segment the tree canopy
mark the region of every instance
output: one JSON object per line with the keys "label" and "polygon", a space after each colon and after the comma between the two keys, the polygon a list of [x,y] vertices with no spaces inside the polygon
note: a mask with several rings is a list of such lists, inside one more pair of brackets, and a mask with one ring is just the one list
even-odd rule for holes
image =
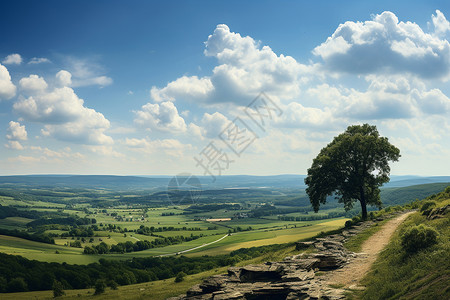
{"label": "tree canopy", "polygon": [[353,206],[354,202],[359,201],[361,205],[363,219],[367,219],[367,205],[381,206],[380,193],[379,187],[389,181],[390,168],[389,161],[398,161],[400,154],[400,150],[390,143],[386,137],[381,137],[376,127],[368,124],[350,126],[341,134],[334,138],[332,142],[322,149],[308,170],[305,180],[307,187],[306,191],[315,212],[319,210],[321,204],[325,204],[328,196],[334,195],[339,202],[344,204],[345,209],[349,211]]}

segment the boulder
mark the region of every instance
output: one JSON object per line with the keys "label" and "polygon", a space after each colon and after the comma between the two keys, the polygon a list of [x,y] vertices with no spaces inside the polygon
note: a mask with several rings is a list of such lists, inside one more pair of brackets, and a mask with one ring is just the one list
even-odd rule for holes
{"label": "boulder", "polygon": [[330,270],[340,268],[347,262],[347,259],[341,255],[329,252],[321,252],[323,253],[318,253],[310,255],[314,258],[319,260],[319,262],[317,266],[320,270]]}
{"label": "boulder", "polygon": [[193,286],[186,292],[187,296],[194,296],[203,294],[203,290],[200,286],[200,284],[197,284]]}
{"label": "boulder", "polygon": [[263,264],[265,265],[250,265],[240,268],[239,278],[241,282],[257,282],[255,281],[264,282],[269,282],[281,280],[283,269],[282,265]]}
{"label": "boulder", "polygon": [[228,279],[226,275],[215,275],[205,279],[199,286],[203,293],[211,293],[219,290],[223,288],[226,284]]}
{"label": "boulder", "polygon": [[442,207],[433,209],[429,214],[428,213],[427,219],[431,220],[439,218],[443,218],[450,210],[450,205],[447,205]]}

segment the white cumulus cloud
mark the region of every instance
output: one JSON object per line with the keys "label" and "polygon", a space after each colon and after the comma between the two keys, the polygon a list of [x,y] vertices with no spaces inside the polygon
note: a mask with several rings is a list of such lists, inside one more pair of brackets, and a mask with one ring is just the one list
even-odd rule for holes
{"label": "white cumulus cloud", "polygon": [[20,124],[19,122],[10,121],[9,123],[9,127],[7,131],[8,133],[6,136],[7,139],[12,140],[27,140],[27,132],[25,126]]}
{"label": "white cumulus cloud", "polygon": [[22,62],[22,58],[19,54],[15,53],[17,54],[11,54],[6,57],[2,62],[4,64],[13,64],[20,65]]}
{"label": "white cumulus cloud", "polygon": [[5,144],[5,147],[16,150],[23,150],[24,148],[20,142],[20,141],[24,141],[27,140],[27,132],[25,126],[20,124],[19,122],[10,121],[9,124],[9,128],[8,126],[6,137],[8,141],[8,144]]}
{"label": "white cumulus cloud", "polygon": [[432,15],[432,22],[435,30],[435,34],[438,36],[445,36],[449,31],[450,33],[450,22],[447,20],[442,12],[438,10],[436,10],[436,15]]}
{"label": "white cumulus cloud", "polygon": [[180,116],[176,107],[172,102],[168,101],[159,104],[157,103],[154,104],[150,103],[143,105],[139,111],[135,111],[136,116],[135,121],[138,124],[148,129],[152,130],[156,130],[168,132],[177,133],[185,132],[187,128],[186,124],[183,118]]}
{"label": "white cumulus cloud", "polygon": [[154,101],[174,101],[178,99],[185,99],[193,101],[220,102],[230,102],[245,105],[263,90],[276,97],[293,98],[299,94],[299,86],[302,81],[302,76],[306,74],[310,68],[297,62],[294,58],[282,54],[278,55],[268,46],[261,47],[258,42],[248,36],[243,37],[239,33],[231,32],[228,26],[220,23],[206,41],[204,55],[216,58],[219,64],[214,68],[211,75],[200,78],[196,76],[184,76],[172,81],[163,88],[152,87],[151,95]]}
{"label": "white cumulus cloud", "polygon": [[72,82],[72,74],[69,72],[65,70],[62,70],[58,72],[55,77],[56,77],[56,84],[59,86],[71,86]]}
{"label": "white cumulus cloud", "polygon": [[[50,91],[44,90],[48,86],[43,79],[34,75],[21,79],[20,84],[28,93],[28,98],[20,96],[18,101],[13,105],[14,111],[24,119],[28,121],[42,123],[45,127],[41,130],[42,136],[50,136],[61,140],[84,144],[104,145],[113,143],[113,139],[104,133],[110,126],[110,122],[105,118],[103,114],[85,106],[84,100],[79,98],[72,88],[66,86],[62,87],[57,87]],[[62,80],[62,84],[69,81]]]}
{"label": "white cumulus cloud", "polygon": [[216,112],[212,114],[205,113],[201,121],[202,125],[203,133],[207,138],[217,138],[219,135],[231,122],[229,119],[222,114],[218,112]]}
{"label": "white cumulus cloud", "polygon": [[20,79],[19,84],[20,89],[23,91],[30,93],[36,93],[45,91],[47,89],[48,85],[45,80],[37,75],[32,74],[28,77],[23,77],[25,78]]}
{"label": "white cumulus cloud", "polygon": [[0,101],[2,100],[6,100],[10,99],[15,96],[16,92],[16,86],[12,83],[10,74],[9,73],[6,67],[0,64]]}
{"label": "white cumulus cloud", "polygon": [[433,18],[435,33],[425,33],[417,23],[399,21],[394,13],[386,11],[378,15],[375,15],[371,21],[357,22],[348,21],[338,27],[331,37],[313,50],[313,54],[323,59],[325,68],[332,71],[359,74],[383,73],[390,72],[398,73],[407,72],[425,78],[445,78],[449,76],[450,70],[450,43],[442,36],[448,29],[448,22],[439,10]]}

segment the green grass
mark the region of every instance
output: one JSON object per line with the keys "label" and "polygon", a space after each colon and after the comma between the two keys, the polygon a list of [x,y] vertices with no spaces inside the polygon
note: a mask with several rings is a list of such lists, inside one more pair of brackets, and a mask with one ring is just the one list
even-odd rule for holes
{"label": "green grass", "polygon": [[[401,225],[400,230],[395,233],[389,245],[385,248],[376,262],[373,266],[370,273],[364,278],[362,282],[367,288],[364,292],[355,293],[355,295],[363,299],[450,299],[450,288],[449,284],[450,280],[450,245],[449,241],[450,235],[450,217],[448,213],[444,218],[432,220],[428,220],[418,212],[412,215]],[[440,233],[438,244],[413,254],[407,254],[405,250],[401,247],[400,238],[401,233],[405,228],[419,224],[425,224],[436,229]],[[450,199],[441,202],[439,206],[450,204]]]}
{"label": "green grass", "polygon": [[309,238],[323,232],[334,230],[342,227],[347,219],[324,220],[322,223],[317,223],[310,226],[293,228],[274,230],[259,230],[235,233],[221,241],[189,253],[188,255],[196,256],[203,255],[212,255],[225,254],[240,248],[247,248],[275,244],[287,243]]}
{"label": "green grass", "polygon": [[0,219],[0,228],[3,228],[11,230],[14,229],[21,229],[26,227],[25,225],[30,222],[34,220],[32,219],[25,218],[19,217],[8,217],[4,219]]}
{"label": "green grass", "polygon": [[[63,246],[59,245],[54,245],[36,242],[8,236],[0,235],[0,252],[7,253],[5,254],[19,255],[32,260],[35,260],[51,262],[58,262],[60,263],[65,262],[73,264],[87,264],[98,261],[99,258],[95,256],[83,255],[82,254],[83,249]],[[60,254],[56,253],[57,250]]]}

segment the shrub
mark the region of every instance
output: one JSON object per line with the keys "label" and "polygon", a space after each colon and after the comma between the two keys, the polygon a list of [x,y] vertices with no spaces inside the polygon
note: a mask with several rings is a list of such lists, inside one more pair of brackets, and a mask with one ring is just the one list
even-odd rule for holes
{"label": "shrub", "polygon": [[175,283],[176,281],[177,283],[183,281],[185,276],[187,275],[183,272],[179,272],[176,277],[175,279]]}
{"label": "shrub", "polygon": [[7,291],[10,292],[23,292],[28,290],[27,284],[24,280],[23,278],[19,277],[20,278],[15,278],[10,281],[7,286]]}
{"label": "shrub", "polygon": [[118,289],[118,285],[114,280],[110,280],[108,283],[108,285],[112,290],[116,290]]}
{"label": "shrub", "polygon": [[433,245],[437,243],[438,233],[434,228],[421,224],[420,225],[414,226],[406,229],[401,236],[401,244],[404,249],[409,253],[414,253],[420,250],[428,247]]}
{"label": "shrub", "polygon": [[352,219],[352,223],[355,224],[356,224],[361,221],[361,220],[360,216],[354,216]]}
{"label": "shrub", "polygon": [[350,228],[353,224],[354,223],[350,220],[347,220],[345,223],[345,228]]}
{"label": "shrub", "polygon": [[93,294],[97,295],[101,294],[105,292],[106,284],[104,280],[100,279],[96,281],[95,286],[95,293]]}
{"label": "shrub", "polygon": [[428,209],[433,207],[436,206],[436,202],[434,201],[425,201],[422,205],[420,211],[422,212],[428,210]]}
{"label": "shrub", "polygon": [[53,292],[53,296],[54,298],[63,296],[64,294],[65,296],[64,288],[63,290],[63,285],[60,281],[54,280],[52,288]]}

